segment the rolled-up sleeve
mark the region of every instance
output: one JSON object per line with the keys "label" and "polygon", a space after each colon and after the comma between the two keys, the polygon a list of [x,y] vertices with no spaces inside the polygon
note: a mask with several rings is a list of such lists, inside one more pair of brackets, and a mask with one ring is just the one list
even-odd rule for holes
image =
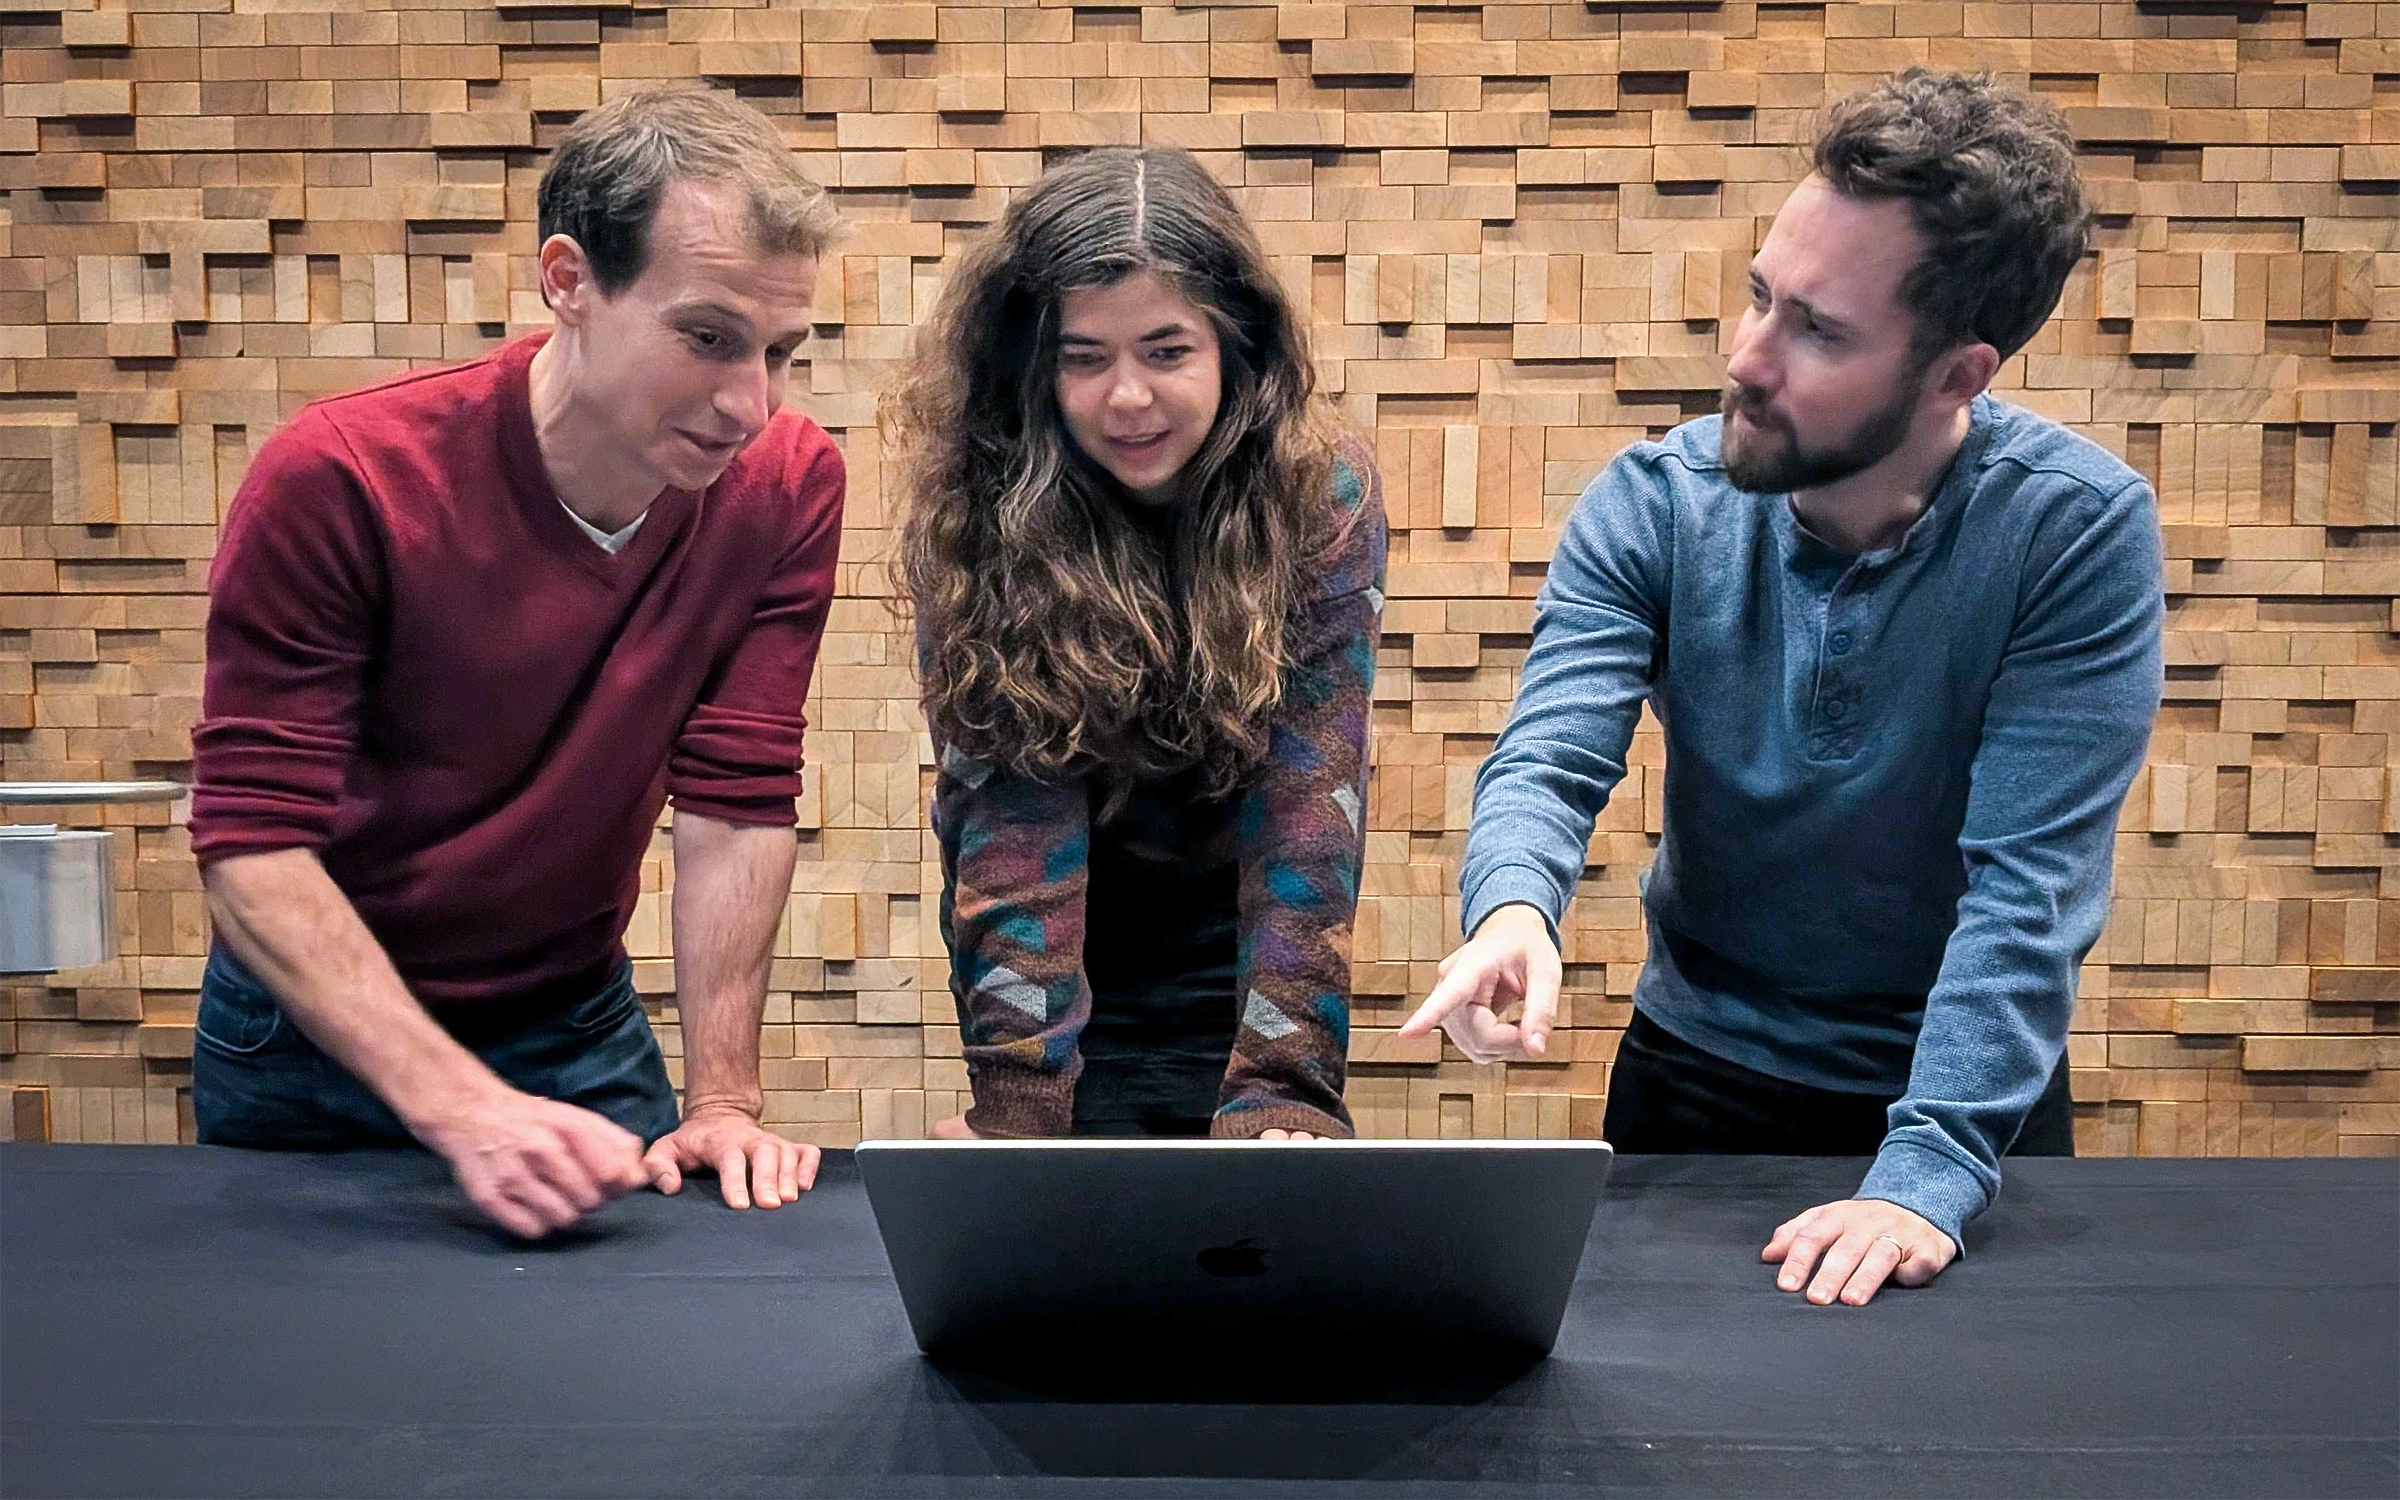
{"label": "rolled-up sleeve", "polygon": [[267,442],[256,455],[232,504],[211,573],[201,717],[193,727],[192,849],[202,867],[235,854],[322,847],[331,836],[346,775],[358,745],[365,679],[379,648],[387,589],[379,534],[340,437],[329,422],[305,412]]}
{"label": "rolled-up sleeve", "polygon": [[760,590],[748,628],[706,684],[680,731],[667,766],[667,789],[677,809],[732,823],[771,825],[794,823],[803,761],[804,706],[835,589],[846,484],[844,462],[828,440],[809,452],[791,483],[798,520],[792,538]]}

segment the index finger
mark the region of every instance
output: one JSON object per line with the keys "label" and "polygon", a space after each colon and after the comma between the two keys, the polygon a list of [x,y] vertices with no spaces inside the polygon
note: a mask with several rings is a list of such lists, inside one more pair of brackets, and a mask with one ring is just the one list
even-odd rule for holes
{"label": "index finger", "polygon": [[1411,1037],[1429,1034],[1453,1013],[1470,1002],[1488,1002],[1494,975],[1488,965],[1478,963],[1461,965],[1439,981],[1419,1008],[1399,1029],[1398,1036]]}
{"label": "index finger", "polygon": [[739,1143],[721,1148],[714,1165],[720,1180],[723,1200],[729,1207],[746,1210],[752,1206],[747,1174],[747,1162]]}

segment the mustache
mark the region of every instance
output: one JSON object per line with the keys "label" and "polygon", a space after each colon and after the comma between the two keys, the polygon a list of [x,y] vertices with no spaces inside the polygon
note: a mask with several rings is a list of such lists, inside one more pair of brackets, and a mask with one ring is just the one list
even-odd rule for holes
{"label": "mustache", "polygon": [[1759,425],[1789,432],[1789,423],[1775,413],[1768,398],[1755,388],[1728,378],[1721,391],[1721,412],[1726,418],[1740,413]]}

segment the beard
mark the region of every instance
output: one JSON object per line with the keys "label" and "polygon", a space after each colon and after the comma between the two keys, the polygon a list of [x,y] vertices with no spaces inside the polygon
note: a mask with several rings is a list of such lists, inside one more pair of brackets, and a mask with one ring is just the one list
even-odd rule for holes
{"label": "beard", "polygon": [[[1832,448],[1812,449],[1804,445],[1789,419],[1773,411],[1753,389],[1729,379],[1723,390],[1720,458],[1729,482],[1742,491],[1766,496],[1816,488],[1842,481],[1883,461],[1907,438],[1923,396],[1920,367],[1901,381],[1892,399],[1860,423],[1846,441]],[[1734,418],[1738,412],[1744,419],[1738,435]]]}

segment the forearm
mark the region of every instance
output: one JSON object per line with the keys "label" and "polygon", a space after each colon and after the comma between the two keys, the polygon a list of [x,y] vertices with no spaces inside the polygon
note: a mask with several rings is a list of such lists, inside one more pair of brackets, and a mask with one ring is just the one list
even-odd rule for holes
{"label": "forearm", "polygon": [[1858,1196],[1896,1201],[1956,1237],[2000,1189],[2000,1161],[2043,1091],[2064,1049],[2073,1009],[2077,970],[2105,920],[2113,801],[2072,839],[2023,849],[2004,847],[1974,875],[1927,1006],[1906,1092],[1891,1110],[1889,1133]]}
{"label": "forearm", "polygon": [[1318,603],[1309,616],[1270,739],[1270,752],[1241,810],[1241,953],[1235,998],[1239,1021],[1213,1134],[1244,1137],[1275,1128],[1348,1136],[1352,1128],[1343,1104],[1348,1044],[1353,928],[1363,860],[1370,710],[1380,617],[1374,592],[1363,590]]}
{"label": "forearm", "polygon": [[1092,1007],[1082,966],[1089,873],[1089,792],[1082,783],[1045,784],[1014,776],[945,748],[935,789],[934,822],[945,871],[940,928],[951,959],[951,985],[974,1102],[967,1121],[980,1133],[1014,1136],[1061,1135],[1070,1129],[1074,1088],[1082,1066],[1077,1044]]}
{"label": "forearm", "polygon": [[2110,499],[2101,515],[2068,531],[2072,541],[2035,587],[1990,695],[1959,842],[1969,881],[1925,1014],[1906,1094],[1892,1111],[1891,1132],[1861,1195],[1901,1202],[1954,1235],[2000,1187],[1999,1163],[2046,1084],[2066,1043],[2078,969],[2104,925],[2117,821],[2128,788],[2143,760],[2163,677],[2157,531],[2147,488],[2136,482]]}
{"label": "forearm", "polygon": [[783,825],[729,823],[678,808],[673,824],[676,877],[672,916],[678,1002],[684,1042],[686,1115],[706,1105],[727,1105],[756,1116],[764,1109],[759,1064],[760,1034],[774,938],[788,897],[797,849],[792,829]]}
{"label": "forearm", "polygon": [[1592,826],[1626,772],[1628,750],[1651,682],[1664,608],[1652,554],[1663,554],[1667,544],[1621,462],[1597,479],[1570,518],[1537,607],[1534,636],[1508,723],[1476,775],[1471,826],[1460,875],[1462,929],[1470,935],[1496,907],[1520,901],[1539,910],[1555,931],[1585,867]]}
{"label": "forearm", "polygon": [[210,913],[217,935],[264,984],[304,1034],[381,1098],[420,1139],[508,1087],[440,1026],[408,990],[379,944],[310,849],[295,848],[226,858],[209,866],[204,876]]}

